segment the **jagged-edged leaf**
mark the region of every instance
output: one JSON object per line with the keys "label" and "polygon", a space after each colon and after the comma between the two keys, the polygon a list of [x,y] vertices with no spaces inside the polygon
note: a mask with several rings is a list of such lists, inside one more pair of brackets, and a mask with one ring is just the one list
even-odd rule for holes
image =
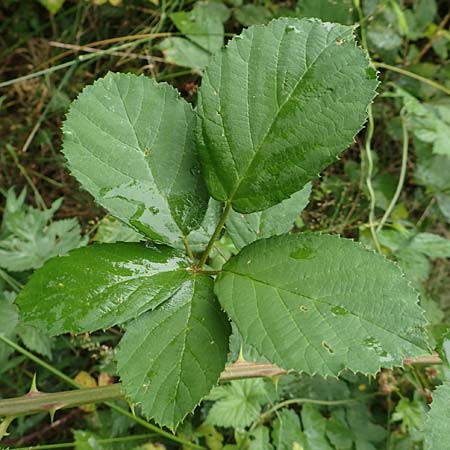
{"label": "jagged-edged leaf", "polygon": [[226,222],[226,228],[238,250],[258,239],[270,237],[276,235],[283,234],[291,230],[295,221],[308,203],[311,190],[311,185],[309,182],[303,189],[295,193],[289,198],[276,205],[261,212],[257,212],[249,214],[242,214],[231,210]]}
{"label": "jagged-edged leaf", "polygon": [[207,395],[216,382],[225,366],[230,326],[213,293],[213,280],[205,275],[190,275],[180,286],[170,299],[154,310],[146,313],[130,324],[121,342],[117,357],[118,369],[125,391],[130,398],[140,404],[143,412],[160,424],[174,428],[193,410],[203,397]]}
{"label": "jagged-edged leaf", "polygon": [[87,239],[81,237],[81,228],[76,219],[52,220],[55,213],[61,205],[62,198],[55,200],[49,209],[39,210],[25,204],[26,192],[25,188],[17,197],[12,187],[6,195],[6,205],[0,229],[0,266],[10,271],[24,271],[41,267],[45,261],[52,257],[65,254],[72,249],[87,244]]}
{"label": "jagged-edged leaf", "polygon": [[244,380],[237,380],[231,381],[228,385],[216,387],[207,398],[215,401],[208,413],[207,423],[222,427],[231,427],[239,429],[243,429],[257,419],[260,413],[262,405],[270,400],[269,395],[265,388],[263,379],[248,379]]}
{"label": "jagged-edged leaf", "polygon": [[20,338],[26,347],[32,351],[37,353],[43,355],[49,359],[51,359],[52,355],[51,349],[52,347],[51,339],[48,334],[34,327],[26,325],[19,325],[16,330]]}
{"label": "jagged-edged leaf", "polygon": [[175,245],[186,235],[200,224],[206,209],[207,198],[199,172],[199,165],[196,154],[193,130],[196,120],[195,114],[188,103],[181,98],[175,89],[168,85],[143,76],[110,73],[90,86],[86,87],[77,99],[73,102],[64,125],[64,141],[63,150],[71,170],[85,189],[89,191],[99,203],[120,219],[153,240]]}
{"label": "jagged-edged leaf", "polygon": [[216,292],[223,307],[237,326],[245,341],[256,348],[264,356],[281,367],[325,375],[335,375],[345,368],[366,373],[375,373],[379,368],[402,365],[403,358],[427,354],[428,349],[424,327],[426,323],[421,309],[417,303],[417,294],[404,277],[397,265],[354,242],[334,236],[311,233],[279,236],[254,242],[225,264],[216,282]]}
{"label": "jagged-edged leaf", "polygon": [[450,382],[445,382],[444,384],[438,387],[433,393],[433,401],[424,425],[425,447],[424,445],[425,450],[447,450],[449,445],[450,427]]}
{"label": "jagged-edged leaf", "polygon": [[169,247],[137,243],[116,243],[112,244],[99,244],[74,250],[68,256],[53,258],[31,276],[30,281],[20,293],[17,302],[21,311],[23,323],[47,330],[51,336],[69,331],[77,333],[109,327],[136,317],[149,309],[154,308],[168,299],[178,291],[182,282],[188,278],[188,260],[182,253]]}
{"label": "jagged-edged leaf", "polygon": [[303,433],[298,415],[293,410],[283,409],[278,413],[273,423],[272,440],[274,445],[277,450],[291,450],[295,448],[294,446],[295,442],[301,448],[306,446],[306,439]]}
{"label": "jagged-edged leaf", "polygon": [[352,27],[335,24],[323,23],[318,20],[281,18],[264,25],[250,27],[230,42],[225,50],[215,55],[206,70],[199,93],[197,111],[199,116],[198,137],[202,166],[209,192],[216,200],[231,201],[234,209],[244,213],[260,211],[278,203],[299,190],[329,164],[349,145],[366,118],[367,107],[374,95],[377,84],[375,69],[371,68],[365,52],[355,45]]}

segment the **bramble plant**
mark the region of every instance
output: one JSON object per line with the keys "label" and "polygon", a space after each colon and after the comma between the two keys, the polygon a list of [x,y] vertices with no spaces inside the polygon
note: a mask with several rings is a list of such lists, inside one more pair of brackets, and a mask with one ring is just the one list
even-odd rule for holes
{"label": "bramble plant", "polygon": [[[379,81],[365,51],[355,45],[352,27],[306,19],[281,19],[249,28],[213,56],[205,70],[195,110],[170,86],[142,76],[110,73],[85,89],[72,105],[65,121],[63,150],[70,169],[84,187],[110,213],[143,235],[146,242],[99,244],[73,250],[66,256],[53,258],[35,272],[17,300],[25,323],[47,330],[51,334],[90,332],[123,323],[125,330],[117,355],[117,370],[127,396],[158,423],[174,429],[213,388],[226,364],[232,321],[246,345],[282,368],[333,377],[345,369],[373,375],[382,367],[401,366],[404,358],[429,354],[424,318],[416,294],[396,264],[348,239],[316,233],[288,233],[308,199],[309,182],[338,157],[362,127]],[[224,228],[240,251],[220,267],[210,267],[211,255]]]}

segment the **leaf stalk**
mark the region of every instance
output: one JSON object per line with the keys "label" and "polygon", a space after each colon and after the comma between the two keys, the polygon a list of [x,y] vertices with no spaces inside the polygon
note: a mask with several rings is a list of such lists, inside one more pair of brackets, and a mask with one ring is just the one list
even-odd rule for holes
{"label": "leaf stalk", "polygon": [[199,269],[203,269],[203,268],[214,245],[214,244],[223,228],[226,220],[231,209],[231,201],[227,201],[219,221],[213,233],[201,258],[197,267]]}

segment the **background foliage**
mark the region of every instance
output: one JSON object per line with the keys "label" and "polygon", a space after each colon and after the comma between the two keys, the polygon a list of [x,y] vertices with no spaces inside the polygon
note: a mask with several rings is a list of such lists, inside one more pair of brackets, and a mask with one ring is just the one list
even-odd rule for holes
{"label": "background foliage", "polygon": [[[0,334],[39,355],[57,369],[84,385],[111,384],[115,375],[115,346],[124,331],[118,327],[90,334],[51,338],[21,323],[14,300],[31,272],[52,256],[85,245],[89,242],[139,241],[140,237],[107,215],[69,175],[60,152],[60,125],[69,104],[87,84],[111,70],[142,74],[172,83],[188,101],[196,102],[198,85],[211,54],[244,26],[265,23],[278,16],[313,17],[344,24],[359,24],[359,40],[378,64],[382,80],[369,123],[348,152],[312,185],[308,206],[299,216],[310,191],[285,201],[292,202],[292,213],[286,225],[260,212],[247,215],[248,228],[233,227],[233,214],[229,219],[229,235],[223,236],[213,258],[217,266],[261,231],[276,225],[284,229],[319,230],[351,237],[397,261],[419,293],[430,324],[429,332],[443,365],[407,365],[405,369],[383,370],[374,379],[345,371],[338,379],[323,379],[317,376],[289,375],[274,379],[238,380],[219,385],[177,432],[178,436],[213,449],[400,449],[447,449],[443,431],[448,425],[449,372],[450,272],[450,118],[449,9],[445,0],[302,0],[298,2],[178,1],[5,0],[0,7],[0,78],[0,176],[2,224],[0,230]],[[69,442],[78,450],[121,448],[182,448],[159,435],[149,436],[146,429],[108,407],[94,406],[58,412],[52,425],[47,414],[24,417],[11,424],[5,445],[17,446]],[[55,391],[68,388],[60,379],[2,341],[0,345],[0,397],[6,398],[25,394],[35,372],[40,390]],[[255,348],[244,348],[241,356],[248,360],[260,360]],[[238,358],[240,340],[236,335],[229,361]],[[195,237],[202,246],[202,232]]]}

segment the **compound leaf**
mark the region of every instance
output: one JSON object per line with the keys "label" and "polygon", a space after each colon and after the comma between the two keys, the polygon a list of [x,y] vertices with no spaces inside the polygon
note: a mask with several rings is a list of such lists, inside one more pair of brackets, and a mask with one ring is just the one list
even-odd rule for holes
{"label": "compound leaf", "polygon": [[175,89],[164,83],[159,84],[152,79],[142,76],[110,73],[84,90],[72,104],[64,126],[64,141],[63,150],[71,170],[85,189],[89,191],[99,203],[120,219],[154,241],[180,245],[180,239],[201,223],[207,205],[207,197],[199,172],[199,163],[195,152],[194,131],[196,116],[189,104],[180,97]]}
{"label": "compound leaf", "polygon": [[238,250],[258,239],[270,237],[276,235],[283,234],[291,230],[295,221],[299,216],[301,211],[305,208],[308,203],[311,190],[311,185],[309,182],[302,190],[295,193],[292,196],[278,204],[261,212],[257,212],[249,214],[241,214],[231,210],[226,223],[226,229],[232,239]]}
{"label": "compound leaf", "polygon": [[189,262],[182,253],[169,247],[134,243],[116,243],[112,244],[99,244],[74,250],[68,256],[53,258],[31,276],[30,281],[20,293],[17,303],[22,313],[23,323],[45,329],[52,335],[70,332],[79,333],[109,327],[136,317],[149,309],[154,308],[172,296],[189,276],[187,269]]}
{"label": "compound leaf", "polygon": [[218,379],[225,366],[230,330],[229,322],[214,296],[212,279],[204,275],[190,275],[171,298],[153,311],[146,313],[130,324],[121,342],[117,357],[119,374],[126,393],[133,400],[140,403],[143,412],[160,424],[174,429],[211,389]]}
{"label": "compound leaf", "polygon": [[205,72],[200,90],[197,111],[199,116],[198,133],[199,150],[205,179],[210,193],[216,200],[229,201],[237,212],[248,213],[263,210],[280,202],[299,190],[329,164],[349,145],[366,118],[367,107],[374,95],[377,84],[376,73],[370,66],[365,52],[355,45],[352,27],[335,24],[323,23],[318,20],[281,18],[264,25],[250,27],[230,42],[225,50],[215,54]]}
{"label": "compound leaf", "polygon": [[446,382],[437,388],[433,393],[433,401],[429,412],[425,421],[424,428],[425,443],[424,450],[448,450],[450,431],[450,382]]}
{"label": "compound leaf", "polygon": [[345,368],[366,373],[376,373],[380,367],[400,366],[405,357],[412,357],[428,353],[423,312],[417,303],[417,295],[395,264],[351,241],[334,236],[307,233],[279,236],[254,242],[225,264],[216,282],[216,292],[223,307],[237,326],[244,340],[269,360],[285,368],[323,375],[335,375]]}

